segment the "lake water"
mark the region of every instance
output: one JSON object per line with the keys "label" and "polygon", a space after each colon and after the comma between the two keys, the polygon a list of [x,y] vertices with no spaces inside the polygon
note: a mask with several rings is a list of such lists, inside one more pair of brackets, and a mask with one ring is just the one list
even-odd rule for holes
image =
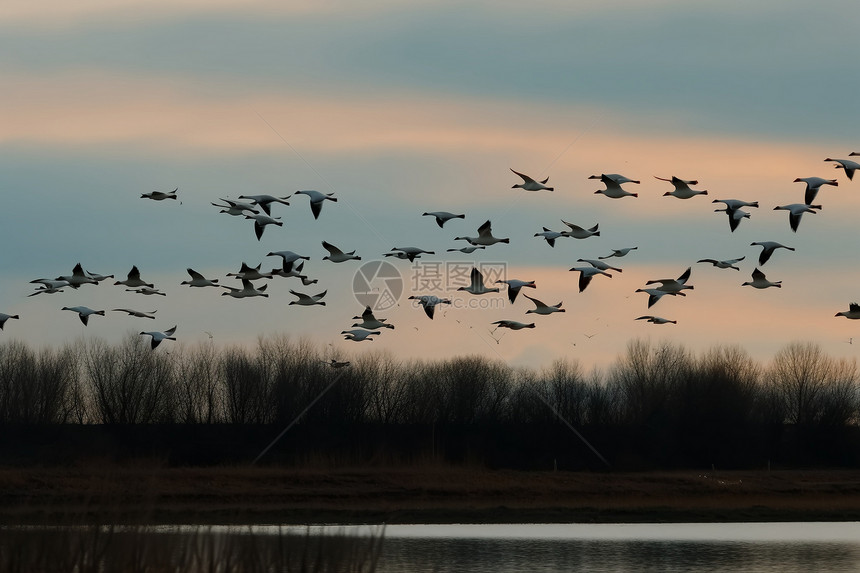
{"label": "lake water", "polygon": [[[486,573],[542,572],[721,571],[788,573],[797,572],[860,572],[860,523],[817,523],[668,524],[547,524],[499,525],[390,525],[385,528],[382,556],[376,571],[382,573],[467,572]],[[378,528],[354,527],[327,527],[313,529],[320,532],[380,533]]]}

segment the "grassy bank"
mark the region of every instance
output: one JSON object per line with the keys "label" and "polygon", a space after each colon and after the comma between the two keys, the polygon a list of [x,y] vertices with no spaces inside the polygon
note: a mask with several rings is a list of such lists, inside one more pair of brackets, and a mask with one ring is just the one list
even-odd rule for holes
{"label": "grassy bank", "polygon": [[249,524],[523,522],[801,521],[860,520],[860,471],[848,470],[702,472],[692,471],[633,473],[543,472],[492,471],[483,469],[440,467],[353,469],[289,469],[244,467],[174,468],[141,465],[58,468],[0,468],[0,522],[7,524],[52,524],[94,521],[101,523],[144,523]]}

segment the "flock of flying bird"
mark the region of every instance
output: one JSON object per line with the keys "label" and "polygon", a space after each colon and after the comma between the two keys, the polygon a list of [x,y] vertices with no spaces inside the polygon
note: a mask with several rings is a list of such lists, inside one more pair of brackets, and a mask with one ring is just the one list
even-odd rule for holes
{"label": "flock of flying bird", "polygon": [[[189,287],[226,289],[220,294],[236,298],[267,297],[266,286],[255,286],[254,281],[279,277],[300,279],[304,287],[318,282],[303,273],[304,263],[309,257],[285,250],[269,252],[267,256],[281,257],[281,265],[268,271],[242,263],[239,272],[226,274],[241,281],[241,288],[220,284],[218,278],[207,278],[192,269],[187,269],[190,279],[179,283]],[[281,219],[272,215],[272,206],[276,204],[288,206],[292,195],[284,197],[262,194],[246,195],[210,203],[223,213],[251,221],[258,242],[268,225],[283,226]],[[56,293],[89,285],[95,285],[115,276],[98,274],[85,270],[79,262],[68,275],[32,280],[38,286],[29,296]],[[803,214],[817,212],[823,207],[814,203],[823,185],[838,186],[837,180],[818,177],[804,177],[793,180],[805,184],[804,202],[777,206],[773,209],[788,211],[790,228],[796,233]],[[582,265],[569,269],[579,273],[578,286],[582,293],[597,275],[609,276],[623,270],[607,263],[606,259],[626,257],[637,246],[614,249],[610,254],[593,259],[577,259]],[[695,287],[688,283],[692,272],[689,266],[679,277],[651,280],[635,291],[648,294],[648,309],[665,296],[684,296]],[[369,305],[347,331],[343,330],[344,339],[360,342],[381,334],[382,329],[395,329],[385,318],[377,318]],[[770,281],[760,269],[779,248],[795,251],[792,247],[772,241],[758,241],[751,244],[762,248],[752,279],[742,285],[762,289],[781,286],[781,281]],[[543,238],[551,248],[561,238],[585,239],[601,235],[597,224],[588,229],[562,220],[567,229],[557,232],[545,227],[533,236]],[[468,246],[446,250],[468,254],[511,239],[494,237],[491,224],[488,219],[477,230],[477,236],[458,236],[453,239],[466,241]],[[622,186],[641,182],[618,174],[601,174],[588,177],[600,181],[606,187],[594,192],[614,199],[639,196]],[[714,199],[712,203],[722,203],[725,207],[714,212],[726,212],[731,233],[751,214],[746,209],[759,207],[758,202],[733,199]],[[166,296],[155,285],[142,279],[138,266],[133,266],[124,280],[115,280],[114,285],[141,295]],[[673,185],[674,189],[663,194],[683,200],[709,194],[706,190],[692,189],[699,181],[673,178],[655,177]],[[458,289],[474,296],[500,292],[501,286],[487,286],[481,271],[472,267],[469,284]],[[308,196],[313,219],[319,219],[325,201],[338,202],[333,193],[326,194],[311,190],[301,190],[294,194]],[[428,318],[433,319],[437,305],[452,304],[450,299],[431,294],[409,296],[422,306]],[[322,259],[337,264],[362,259],[352,251],[345,251],[325,240],[321,245],[330,253]],[[508,300],[513,304],[523,288],[536,289],[535,281],[508,278],[497,280],[495,284],[506,284]],[[383,256],[407,260],[411,263],[416,259],[436,252],[414,247],[395,247]],[[547,178],[540,181],[511,169],[523,181],[511,187],[533,192],[552,191]],[[561,302],[551,305],[523,293],[534,306],[524,314],[547,315],[565,311]],[[289,305],[324,306],[326,290],[313,295],[290,289],[295,298]],[[164,340],[175,340],[176,325],[163,331],[141,331],[140,335],[149,336],[153,350]],[[61,308],[76,313],[86,327],[91,316],[105,316],[105,310],[95,310],[85,305]],[[852,160],[827,158],[851,180],[860,164]],[[453,219],[464,219],[466,215],[442,211],[422,213],[432,217],[440,228]],[[737,264],[746,257],[726,260],[700,259],[696,263],[708,263],[720,269],[740,270]],[[490,323],[499,328],[517,330],[535,327],[535,323],[504,319]],[[142,194],[141,198],[157,201],[178,200],[177,189],[169,192],[154,191]],[[121,312],[137,318],[155,319],[156,311],[145,312],[129,308],[114,308],[113,312]],[[849,309],[835,315],[860,320],[860,305],[851,302]],[[652,315],[636,317],[654,324],[674,324],[678,321]],[[0,314],[0,331],[9,319],[19,319],[18,315]],[[342,367],[350,363],[331,360],[331,367]]]}

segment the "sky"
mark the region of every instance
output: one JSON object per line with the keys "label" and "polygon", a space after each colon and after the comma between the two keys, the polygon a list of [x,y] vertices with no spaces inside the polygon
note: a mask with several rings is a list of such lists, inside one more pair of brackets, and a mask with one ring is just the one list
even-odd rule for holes
{"label": "sky", "polygon": [[[853,358],[860,347],[860,322],[833,316],[860,299],[857,182],[823,160],[860,150],[859,77],[851,71],[858,51],[856,6],[843,1],[681,2],[676,0],[541,2],[286,2],[89,0],[75,3],[8,1],[0,9],[0,149],[0,243],[0,312],[21,315],[0,336],[51,348],[83,338],[119,341],[128,333],[177,327],[177,344],[255,345],[260,336],[308,337],[339,359],[379,350],[404,359],[441,359],[470,353],[538,369],[564,357],[598,369],[610,365],[634,338],[677,343],[699,353],[718,345],[739,345],[763,363],[791,341],[813,341],[833,356]],[[296,279],[272,279],[267,298],[231,299],[218,289],[182,287],[188,266],[231,286],[242,262],[271,270],[280,262],[266,253],[283,249],[310,256],[304,271],[319,283],[305,287]],[[371,288],[395,287],[398,280],[367,276],[384,259],[400,274],[399,298],[376,314],[396,326],[371,341],[352,343],[340,335],[364,309],[354,290],[356,273],[369,278]],[[245,194],[289,195],[304,188],[336,195],[315,221],[304,195],[272,208],[283,227],[268,226],[259,242],[249,221],[219,213],[211,203]],[[123,279],[133,265],[168,296],[144,296],[108,283],[33,298],[31,280],[68,274],[78,261],[87,270]],[[476,296],[458,290],[472,265],[498,277],[537,281],[524,293],[567,310],[550,316],[526,315],[532,304],[521,296],[511,305],[504,292]],[[839,180],[819,193],[820,213],[805,215],[796,234],[776,206],[803,202],[804,185],[793,180],[811,175]],[[594,258],[631,245],[639,249],[607,261],[622,269],[578,292],[577,258]],[[666,297],[648,310],[645,281],[679,276],[692,266],[688,297]],[[797,250],[779,250],[761,270],[783,287],[761,290],[741,286],[755,268],[762,240],[775,240]],[[642,182],[624,186],[640,195],[615,200],[593,192],[602,186],[589,175],[617,172]],[[490,219],[496,236],[511,240],[471,254],[448,253]],[[733,234],[712,198],[760,201]],[[561,219],[586,227],[599,223],[600,237],[559,239],[552,249],[535,232],[565,229]],[[709,194],[685,200],[662,196],[673,186],[654,177],[696,179]],[[426,293],[453,299],[431,322],[407,297]],[[554,192],[511,189],[520,181],[510,168],[551,182]],[[362,261],[324,262],[323,240],[361,255]],[[404,245],[435,251],[412,264],[382,255]],[[326,307],[295,307],[290,289],[312,294],[326,291]],[[85,327],[64,305],[109,310]],[[695,262],[701,258],[743,258],[738,272]],[[493,320],[535,322],[535,329],[492,332]],[[466,214],[440,228],[422,212],[441,210]],[[181,202],[142,199],[140,194],[176,188]],[[157,310],[156,321],[129,317],[112,309]],[[634,318],[644,315],[665,316],[678,324],[654,325]]]}

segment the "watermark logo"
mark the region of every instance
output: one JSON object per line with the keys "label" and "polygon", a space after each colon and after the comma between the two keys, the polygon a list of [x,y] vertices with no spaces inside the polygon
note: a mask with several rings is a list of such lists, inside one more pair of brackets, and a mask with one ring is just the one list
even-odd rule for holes
{"label": "watermark logo", "polygon": [[356,300],[363,306],[368,306],[374,311],[385,311],[397,305],[403,293],[404,283],[402,275],[394,265],[386,261],[369,261],[359,267],[353,278],[353,293]]}

